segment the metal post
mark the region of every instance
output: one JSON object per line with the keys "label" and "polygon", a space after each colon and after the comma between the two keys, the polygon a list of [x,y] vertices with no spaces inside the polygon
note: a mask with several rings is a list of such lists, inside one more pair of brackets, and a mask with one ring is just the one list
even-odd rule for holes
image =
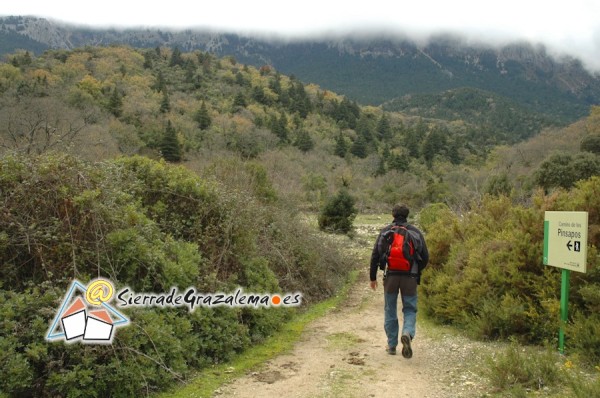
{"label": "metal post", "polygon": [[565,329],[568,319],[568,302],[570,279],[570,271],[566,269],[562,269],[561,296],[560,309],[560,313],[561,321],[560,319],[559,342],[559,352],[564,355]]}

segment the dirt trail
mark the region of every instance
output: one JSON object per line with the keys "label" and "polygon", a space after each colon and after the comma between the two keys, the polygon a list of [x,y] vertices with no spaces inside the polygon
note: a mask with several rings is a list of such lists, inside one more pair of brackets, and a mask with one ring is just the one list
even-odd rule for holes
{"label": "dirt trail", "polygon": [[307,325],[303,336],[288,353],[278,356],[248,374],[217,390],[214,397],[245,397],[249,398],[280,397],[300,397],[304,398],[327,397],[430,397],[462,397],[481,396],[482,380],[467,365],[478,359],[476,344],[459,336],[446,334],[435,328],[417,326],[417,335],[412,345],[414,354],[413,358],[405,360],[400,354],[392,356],[385,353],[386,341],[383,326],[383,291],[380,283],[375,293],[369,288],[366,270],[351,291],[348,300],[325,316]]}

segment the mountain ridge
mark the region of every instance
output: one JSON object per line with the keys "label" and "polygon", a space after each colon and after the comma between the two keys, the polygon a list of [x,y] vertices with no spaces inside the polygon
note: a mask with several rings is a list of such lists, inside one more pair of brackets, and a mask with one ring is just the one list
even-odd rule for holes
{"label": "mountain ridge", "polygon": [[[121,44],[144,48],[165,46],[188,51],[200,50],[213,53],[218,56],[234,56],[238,61],[256,66],[270,65],[281,72],[345,95],[365,105],[380,105],[393,99],[413,94],[432,94],[462,87],[471,87],[492,92],[506,97],[536,112],[554,116],[566,123],[571,122],[587,114],[591,105],[600,103],[600,73],[588,71],[579,59],[568,56],[555,57],[542,45],[525,42],[514,42],[496,46],[478,42],[470,42],[464,37],[453,35],[432,36],[427,41],[387,33],[362,35],[358,33],[300,39],[267,38],[197,29],[170,30],[149,28],[101,29],[61,24],[37,17],[1,17],[0,22],[0,44],[3,36],[16,33],[49,49],[71,49],[88,46]],[[0,46],[0,54],[18,50]],[[23,48],[38,53],[39,49]]]}

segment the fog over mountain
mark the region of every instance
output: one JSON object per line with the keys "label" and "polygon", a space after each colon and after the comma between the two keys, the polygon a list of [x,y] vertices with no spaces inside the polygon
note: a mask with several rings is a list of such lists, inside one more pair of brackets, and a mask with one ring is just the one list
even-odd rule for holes
{"label": "fog over mountain", "polygon": [[460,35],[470,41],[495,45],[503,45],[517,41],[543,44],[549,53],[555,55],[565,54],[581,59],[585,67],[600,72],[600,1],[572,0],[567,3],[556,3],[533,0],[529,1],[507,0],[500,2],[486,2],[467,0],[446,1],[432,0],[413,1],[375,0],[368,1],[348,0],[343,3],[312,0],[282,2],[275,0],[264,0],[258,3],[239,0],[224,2],[202,2],[192,3],[182,0],[172,0],[167,3],[143,3],[106,0],[92,9],[74,6],[72,2],[61,0],[50,2],[42,0],[33,0],[25,2],[8,2],[1,7],[0,16],[29,15],[78,26],[125,29],[144,28],[167,30],[194,29],[234,33],[251,37],[305,40],[345,36],[349,33],[363,35],[385,33],[390,36],[406,36],[418,41],[442,34]]}

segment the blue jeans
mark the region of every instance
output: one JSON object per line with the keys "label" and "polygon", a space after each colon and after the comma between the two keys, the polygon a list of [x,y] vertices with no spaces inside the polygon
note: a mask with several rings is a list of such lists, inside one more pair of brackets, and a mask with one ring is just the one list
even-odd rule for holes
{"label": "blue jeans", "polygon": [[411,338],[415,338],[416,330],[417,296],[417,285],[416,278],[400,275],[388,275],[384,283],[384,327],[388,341],[388,346],[393,347],[398,346],[399,329],[399,325],[397,313],[398,298],[399,292],[402,300],[403,323],[402,334],[408,334]]}

